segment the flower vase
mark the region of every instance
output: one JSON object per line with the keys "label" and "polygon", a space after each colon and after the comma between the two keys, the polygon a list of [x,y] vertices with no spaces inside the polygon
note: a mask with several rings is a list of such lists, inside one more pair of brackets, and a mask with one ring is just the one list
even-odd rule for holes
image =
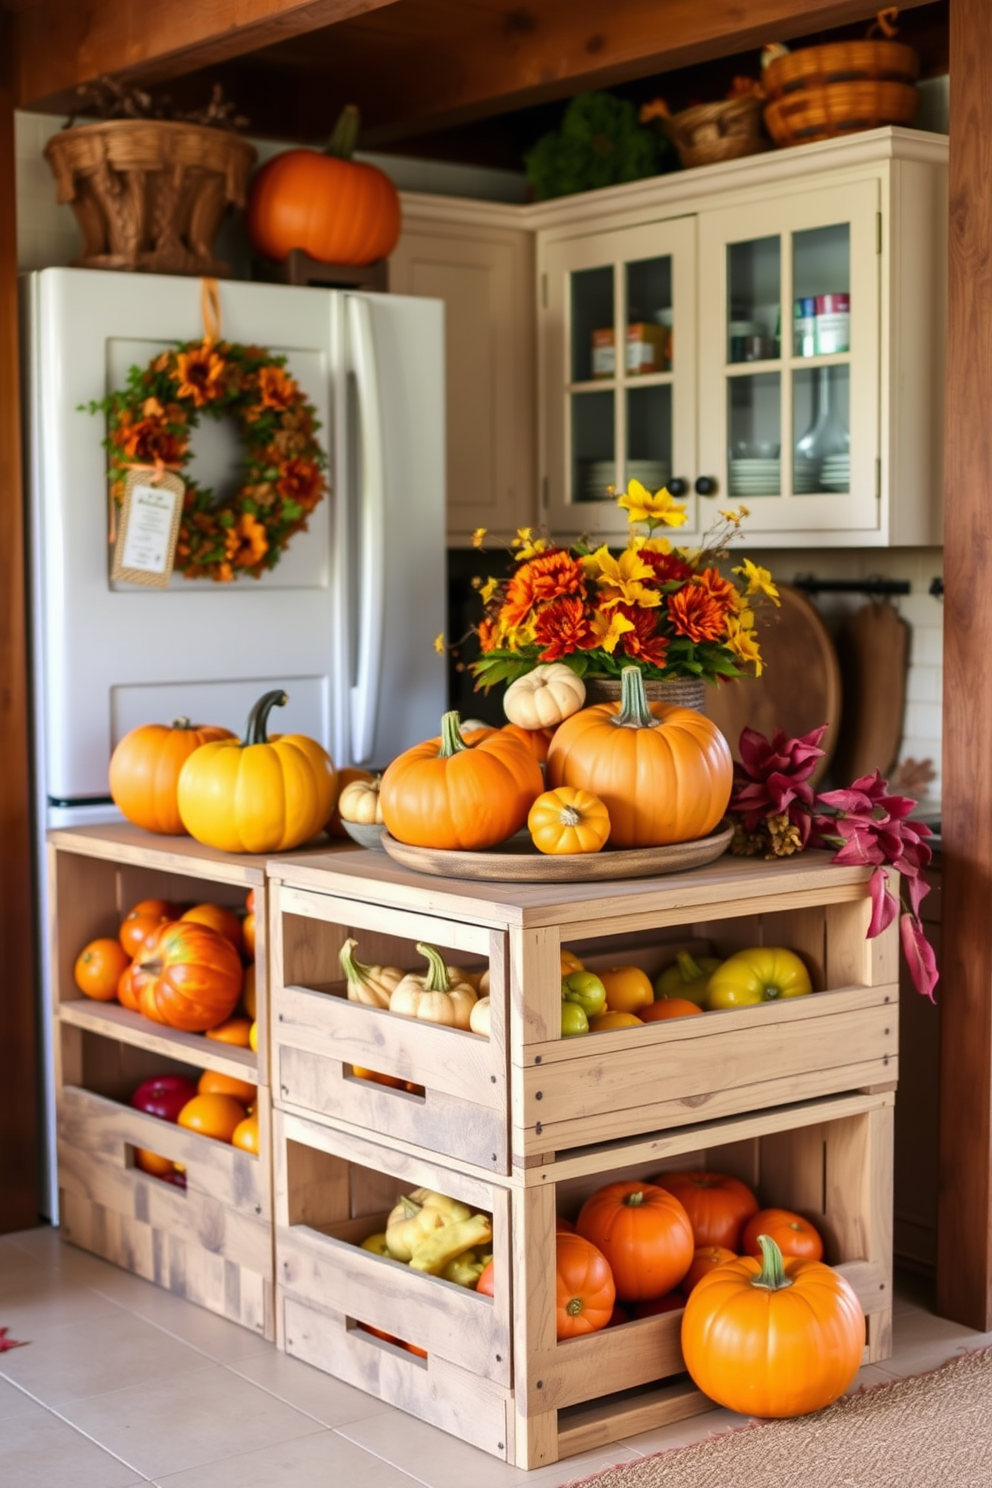
{"label": "flower vase", "polygon": [[[678,677],[667,680],[656,680],[644,679],[644,689],[649,703],[657,702],[691,709],[705,714],[706,683],[699,678]],[[619,702],[621,694],[621,678],[587,673],[584,679],[586,687],[586,706],[609,702]]]}

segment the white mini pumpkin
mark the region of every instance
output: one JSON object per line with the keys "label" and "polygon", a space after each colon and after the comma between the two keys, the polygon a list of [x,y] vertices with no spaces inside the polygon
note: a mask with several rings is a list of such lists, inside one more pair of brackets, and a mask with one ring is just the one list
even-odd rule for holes
{"label": "white mini pumpkin", "polygon": [[529,730],[554,727],[582,708],[585,701],[586,691],[584,681],[565,663],[555,662],[539,665],[509,685],[503,699],[504,712],[510,722]]}

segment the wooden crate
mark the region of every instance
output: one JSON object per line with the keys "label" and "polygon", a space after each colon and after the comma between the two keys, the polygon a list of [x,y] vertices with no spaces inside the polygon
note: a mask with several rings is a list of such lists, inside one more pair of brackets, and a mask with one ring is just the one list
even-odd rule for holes
{"label": "wooden crate", "polygon": [[[273,1337],[271,1155],[271,1110],[268,1069],[268,974],[265,858],[222,854],[186,838],[165,838],[123,824],[49,833],[50,903],[49,946],[53,1002],[60,1220],[63,1237],[269,1338]],[[241,911],[251,888],[255,892],[258,1053],[159,1025],[115,1003],[98,1003],[79,994],[73,979],[73,964],[84,944],[98,936],[116,936],[122,915],[137,901],[153,896],[190,904],[211,900]],[[195,1078],[207,1068],[256,1084],[261,1143],[258,1157],[135,1111],[128,1103],[135,1086],[151,1075],[175,1070]],[[134,1148],[141,1146],[186,1165],[185,1192],[134,1167]]]}
{"label": "wooden crate", "polygon": [[[413,874],[377,853],[361,853],[340,864],[318,858],[271,865],[272,1092],[277,1105],[353,1128],[376,1131],[406,1150],[427,1150],[480,1172],[506,1174],[546,1163],[587,1141],[591,1123],[602,1139],[619,1139],[846,1091],[895,1087],[898,1043],[897,933],[895,927],[869,942],[868,869],[837,867],[824,852],[772,863],[728,858],[688,874],[611,884],[537,885],[472,884]],[[565,943],[598,963],[634,961],[655,970],[685,945],[728,953],[748,945],[786,945],[803,955],[818,990],[812,996],[565,1040],[560,1037],[560,948]],[[361,960],[415,966],[417,940],[435,943],[460,965],[490,964],[492,1015],[491,1040],[348,1002],[337,959],[341,943],[352,934]],[[424,1086],[423,1098],[353,1077],[351,1066],[370,1068]]]}
{"label": "wooden crate", "polygon": [[[686,1376],[680,1348],[681,1310],[633,1322],[583,1338],[555,1341],[555,1214],[574,1217],[586,1196],[613,1178],[652,1178],[668,1168],[701,1167],[735,1174],[754,1186],[763,1202],[795,1208],[813,1220],[825,1238],[826,1256],[853,1285],[868,1319],[865,1363],[891,1353],[892,1093],[883,1093],[839,1096],[682,1128],[655,1137],[588,1147],[511,1179],[482,1177],[277,1108],[274,1117],[277,1334],[285,1351],[521,1468],[534,1468],[713,1407]],[[397,1195],[427,1185],[492,1214],[497,1285],[492,1299],[360,1249],[361,1238],[380,1229]],[[359,1325],[375,1327],[426,1350],[426,1360],[374,1336]]]}

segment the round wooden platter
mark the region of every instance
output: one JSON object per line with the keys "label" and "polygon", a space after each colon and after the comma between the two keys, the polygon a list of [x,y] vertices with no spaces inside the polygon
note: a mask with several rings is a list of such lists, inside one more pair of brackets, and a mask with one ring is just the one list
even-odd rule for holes
{"label": "round wooden platter", "polygon": [[612,880],[654,876],[687,871],[715,860],[727,850],[733,835],[733,827],[723,825],[705,838],[659,847],[557,856],[542,854],[533,845],[528,834],[520,833],[488,851],[450,851],[403,844],[385,832],[381,844],[390,856],[409,869],[438,876],[485,881],[536,883]]}

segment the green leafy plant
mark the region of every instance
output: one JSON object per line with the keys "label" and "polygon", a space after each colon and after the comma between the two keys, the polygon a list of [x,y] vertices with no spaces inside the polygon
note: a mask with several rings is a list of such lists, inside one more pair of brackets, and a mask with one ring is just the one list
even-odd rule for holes
{"label": "green leafy plant", "polygon": [[678,159],[669,141],[639,124],[635,105],[606,92],[591,92],[570,100],[559,128],[544,136],[525,154],[524,162],[528,180],[538,200],[543,200],[638,179],[676,168]]}

